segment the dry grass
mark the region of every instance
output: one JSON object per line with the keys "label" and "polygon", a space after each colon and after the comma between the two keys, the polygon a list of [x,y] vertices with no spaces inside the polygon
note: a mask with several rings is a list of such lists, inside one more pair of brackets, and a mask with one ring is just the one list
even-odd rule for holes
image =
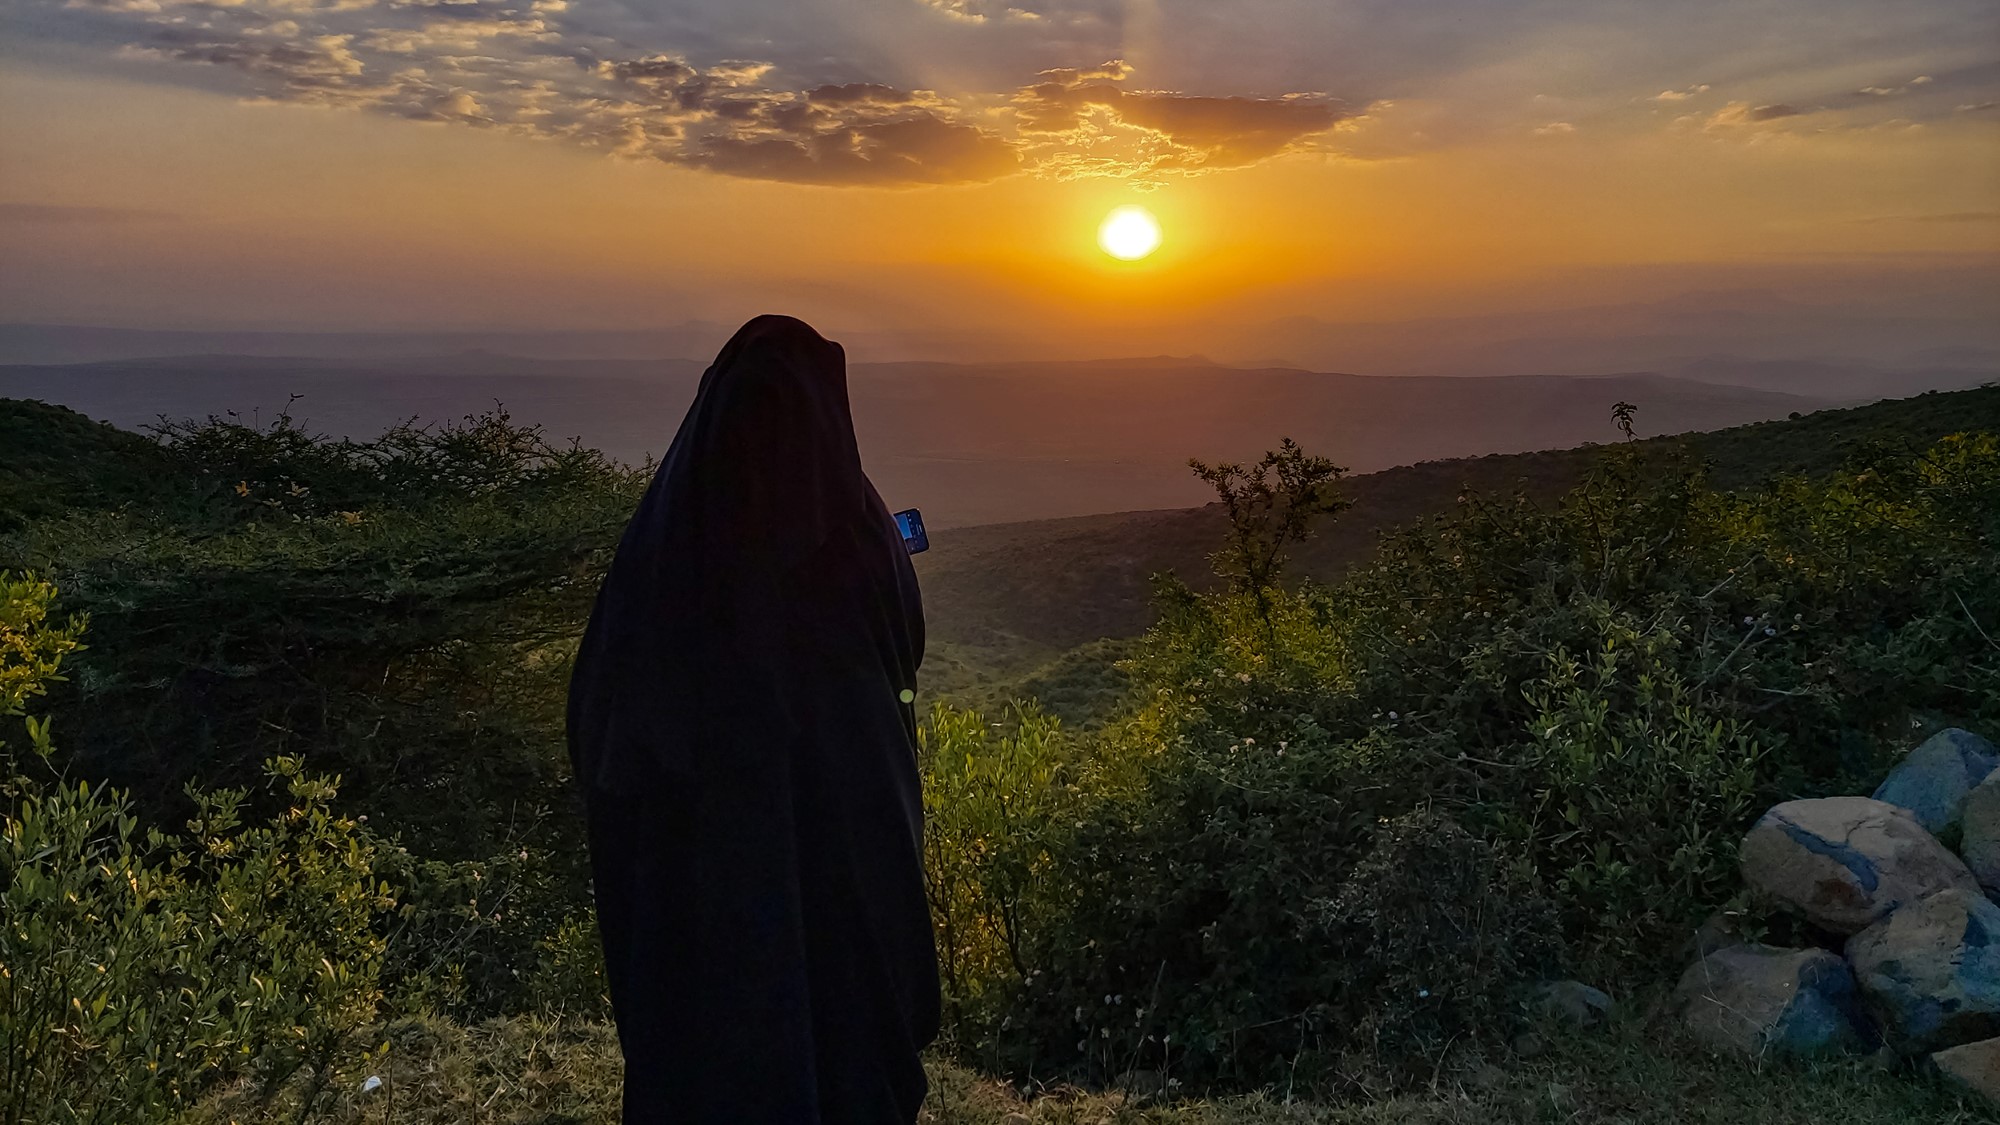
{"label": "dry grass", "polygon": [[[1606,1031],[1559,1038],[1543,1056],[1496,1065],[1469,1060],[1425,1091],[1341,1104],[1292,1102],[1269,1094],[1158,1104],[1117,1092],[1047,1091],[1030,1098],[954,1065],[933,1063],[933,1091],[922,1119],[928,1125],[1596,1125],[1842,1125],[1848,1123],[1955,1125],[2000,1121],[2000,1115],[1924,1074],[1886,1072],[1863,1060],[1815,1066],[1751,1065],[1706,1054],[1660,1025],[1634,1020]],[[602,1023],[514,1019],[467,1027],[436,1020],[404,1020],[383,1029],[388,1050],[373,1070],[384,1082],[365,1094],[355,1076],[329,1097],[314,1120],[352,1125],[615,1125],[620,1065],[612,1030]],[[241,1090],[214,1100],[190,1125],[263,1125],[296,1121],[298,1106],[289,1096],[262,1107]]]}

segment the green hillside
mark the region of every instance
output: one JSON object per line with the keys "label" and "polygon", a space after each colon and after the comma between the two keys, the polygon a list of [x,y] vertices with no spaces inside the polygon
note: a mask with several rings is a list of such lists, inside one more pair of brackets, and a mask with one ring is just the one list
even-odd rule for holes
{"label": "green hillside", "polygon": [[[1355,505],[1335,516],[1281,583],[1259,561],[1280,539],[1263,515],[1326,507],[1312,452],[1280,448],[1272,503],[945,532],[924,571],[936,645],[920,731],[925,889],[943,977],[946,1034],[932,1052],[936,1125],[1067,1123],[1486,1122],[1987,1121],[1991,1114],[1912,1060],[1719,1058],[1692,1039],[1668,998],[1700,930],[1724,913],[1750,938],[1803,947],[1831,939],[1742,895],[1737,842],[1762,810],[1783,799],[1870,792],[1914,743],[1948,726],[2000,737],[2000,391],[1986,388],[1669,441],[1415,466],[1348,482]],[[0,934],[0,1031],[9,1035],[0,1120],[140,1122],[613,1122],[617,1077],[577,793],[563,749],[563,700],[575,639],[641,478],[497,413],[434,429],[398,427],[369,442],[321,440],[291,424],[188,423],[139,440],[36,405],[0,402],[11,435],[0,462],[28,493],[0,539]],[[1536,981],[1599,985],[1615,999],[1608,1024],[1574,1027],[1536,1007]],[[1219,478],[1236,499],[1260,494],[1240,472]]]}
{"label": "green hillside", "polygon": [[[1221,540],[1225,521],[1218,507],[1125,513],[954,529],[934,534],[932,550],[919,558],[933,650],[926,664],[927,682],[938,690],[982,696],[981,686],[1026,676],[1078,645],[1141,634],[1152,622],[1151,575],[1171,571],[1201,590],[1213,583],[1207,559]],[[1681,453],[1707,463],[1712,483],[1725,488],[1755,486],[1784,473],[1824,474],[1871,447],[1910,451],[1959,430],[2000,431],[2000,386],[1934,393],[1706,433],[1652,438],[1628,443],[1644,457],[1665,459]],[[1464,492],[1552,499],[1575,485],[1603,450],[1602,446],[1420,463],[1350,478],[1343,485],[1355,504],[1296,552],[1291,573],[1329,581],[1372,555],[1381,536],[1431,513],[1451,510]]]}
{"label": "green hillside", "polygon": [[82,508],[93,508],[140,500],[152,493],[166,464],[156,444],[144,437],[97,422],[68,409],[32,401],[0,400],[0,531],[12,530],[28,520]]}

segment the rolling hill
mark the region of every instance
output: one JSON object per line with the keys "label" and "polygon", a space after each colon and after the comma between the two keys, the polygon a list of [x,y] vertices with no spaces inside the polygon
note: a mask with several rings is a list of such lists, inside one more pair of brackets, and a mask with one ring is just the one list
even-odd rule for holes
{"label": "rolling hill", "polygon": [[[1218,505],[959,528],[932,537],[932,549],[918,558],[932,649],[926,662],[927,686],[946,693],[991,692],[991,683],[1018,679],[1081,645],[1136,636],[1151,624],[1150,579],[1169,570],[1201,589],[1213,581],[1207,557],[1221,545],[1225,524]],[[1648,454],[1684,450],[1708,463],[1712,480],[1724,487],[1749,487],[1780,473],[1821,473],[1836,467],[1863,442],[1885,442],[1905,447],[1925,445],[1946,433],[1968,430],[2000,431],[2000,386],[1944,392],[1697,434],[1641,441]],[[1573,487],[1602,449],[1584,447],[1419,463],[1352,477],[1345,484],[1354,505],[1295,553],[1290,573],[1327,580],[1372,553],[1381,534],[1448,508],[1466,488],[1489,494],[1519,491],[1545,501]]]}

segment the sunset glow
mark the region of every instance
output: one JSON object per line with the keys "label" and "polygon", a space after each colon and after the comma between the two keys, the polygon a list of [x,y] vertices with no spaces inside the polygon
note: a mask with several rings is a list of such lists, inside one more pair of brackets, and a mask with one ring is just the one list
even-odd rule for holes
{"label": "sunset glow", "polygon": [[[2000,10],[1976,0],[1924,0],[1892,10],[1858,0],[1770,0],[1724,5],[1350,5],[1298,0],[1123,5],[1084,0],[845,0],[806,9],[763,0],[612,4],[597,0],[206,4],[0,0],[13,13],[0,85],[0,304],[12,322],[337,329],[429,325],[607,328],[740,319],[781,307],[838,333],[1021,334],[1048,352],[1276,354],[1254,326],[1287,318],[1358,324],[1667,301],[1692,292],[1858,302],[1885,319],[1935,307],[1934,293],[1990,302],[2000,281],[2000,73],[1989,64]],[[1314,360],[1374,371],[1424,370],[1399,343]],[[1138,198],[1166,237],[1145,255],[1145,226],[1093,243],[1108,214]]]}

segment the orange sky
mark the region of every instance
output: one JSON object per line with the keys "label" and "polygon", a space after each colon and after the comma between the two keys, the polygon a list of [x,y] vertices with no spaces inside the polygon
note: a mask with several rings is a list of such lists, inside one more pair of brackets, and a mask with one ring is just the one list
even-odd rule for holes
{"label": "orange sky", "polygon": [[[1361,321],[1666,296],[1753,269],[1901,278],[1966,267],[1989,271],[2000,250],[2000,66],[1987,62],[1997,22],[1983,5],[1752,4],[1758,49],[1726,25],[1683,20],[1664,49],[1634,9],[1538,25],[1521,16],[1485,40],[1395,24],[1381,4],[1349,5],[1378,49],[1336,35],[1310,4],[1249,5],[1296,19],[1245,32],[1236,54],[1194,40],[1215,33],[1191,7],[1164,3],[1000,7],[969,0],[850,0],[839,6],[912,31],[872,46],[858,30],[846,56],[790,41],[737,13],[701,23],[702,4],[593,6],[589,0],[492,8],[488,24],[436,23],[437,5],[361,0],[252,0],[228,10],[149,0],[10,1],[0,33],[0,320],[172,327],[644,326],[781,308],[843,327],[1041,329],[1077,340],[1108,327],[1306,317]],[[1106,211],[1136,201],[1159,216],[1167,241],[1144,262],[1116,263],[1093,240]],[[1359,61],[1400,52],[1413,63],[1312,67],[1336,40]]]}

